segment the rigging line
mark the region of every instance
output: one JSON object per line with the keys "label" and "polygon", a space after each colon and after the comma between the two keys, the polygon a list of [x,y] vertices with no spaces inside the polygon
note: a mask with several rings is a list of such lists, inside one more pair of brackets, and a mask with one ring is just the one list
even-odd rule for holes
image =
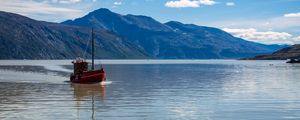
{"label": "rigging line", "polygon": [[89,45],[90,43],[90,37],[92,36],[89,36],[89,38],[86,44],[86,47],[84,52],[83,57],[85,57],[86,60],[87,58],[86,53]]}
{"label": "rigging line", "polygon": [[[98,63],[99,63],[101,68],[103,68],[102,62],[101,59],[102,61],[101,57],[102,56],[99,56]],[[101,39],[98,40],[99,45],[99,49],[101,46]],[[95,44],[96,46],[96,37],[94,38],[95,40]],[[95,51],[96,51],[96,47],[95,46]],[[95,29],[94,32],[96,31]],[[101,53],[100,52],[100,54],[101,54]]]}
{"label": "rigging line", "polygon": [[[88,47],[90,45],[91,37],[90,35],[88,40],[86,44],[86,48],[85,48],[85,51],[84,51],[83,58],[85,57],[85,59],[87,59],[86,55]],[[103,68],[103,66],[101,60],[99,60],[99,63],[101,65],[101,68]],[[96,40],[96,39],[95,40]],[[96,42],[96,41],[95,41]]]}
{"label": "rigging line", "polygon": [[[78,33],[76,33],[76,38],[78,42],[81,42],[81,38],[80,40]],[[78,57],[82,57],[83,58],[82,54],[83,56],[82,51],[80,49],[81,52],[78,53]]]}
{"label": "rigging line", "polygon": [[[99,56],[99,63],[101,68],[103,68],[103,66],[101,56]],[[100,45],[99,49],[101,46],[102,45]],[[100,38],[99,42],[101,40]],[[98,43],[100,44],[101,44],[102,43]],[[101,53],[100,52],[100,54],[101,54]]]}

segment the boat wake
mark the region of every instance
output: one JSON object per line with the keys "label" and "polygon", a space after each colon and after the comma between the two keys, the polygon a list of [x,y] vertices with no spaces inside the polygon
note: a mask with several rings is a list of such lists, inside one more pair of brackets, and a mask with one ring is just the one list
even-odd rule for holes
{"label": "boat wake", "polygon": [[112,81],[104,81],[99,83],[102,85],[108,85],[112,83]]}
{"label": "boat wake", "polygon": [[48,70],[56,71],[67,72],[72,72],[72,70],[64,68],[64,67],[57,65],[44,65],[43,67]]}

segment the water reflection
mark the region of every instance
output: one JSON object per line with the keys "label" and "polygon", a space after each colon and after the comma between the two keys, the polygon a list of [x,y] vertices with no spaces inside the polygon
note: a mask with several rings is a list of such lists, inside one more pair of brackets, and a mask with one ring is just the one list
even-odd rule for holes
{"label": "water reflection", "polygon": [[[203,61],[203,64],[161,64],[149,65],[105,65],[109,80],[114,83],[103,86],[99,84],[74,84],[62,82],[69,79],[69,74],[64,75],[56,74],[54,70],[62,68],[49,66],[51,67],[26,66],[2,66],[0,61],[0,119],[9,119],[28,120],[32,119],[51,120],[55,119],[72,120],[76,119],[84,120],[88,119],[139,120],[172,120],[183,119],[194,120],[205,119],[228,120],[243,119],[241,120],[256,119],[272,120],[283,119],[300,119],[300,94],[299,90],[300,82],[300,65],[293,65],[285,64],[284,61],[231,61],[218,61],[209,63]],[[63,68],[71,69],[71,66]]]}
{"label": "water reflection", "polygon": [[75,102],[76,100],[77,118],[78,120],[80,117],[80,110],[82,110],[82,112],[86,112],[87,110],[85,109],[90,109],[85,107],[90,107],[91,115],[91,119],[93,120],[97,119],[95,117],[95,104],[97,104],[99,102],[103,102],[105,98],[105,85],[97,84],[71,84],[72,89],[73,87]]}

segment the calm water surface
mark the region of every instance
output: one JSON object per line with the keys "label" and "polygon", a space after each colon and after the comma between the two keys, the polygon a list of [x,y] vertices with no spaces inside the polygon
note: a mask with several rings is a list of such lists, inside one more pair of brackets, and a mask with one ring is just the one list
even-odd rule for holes
{"label": "calm water surface", "polygon": [[105,85],[95,84],[90,85],[72,84],[67,81],[72,68],[69,60],[47,61],[8,61],[2,60],[0,63],[0,120],[13,119],[25,120],[30,119],[49,120],[58,119],[85,120],[89,119],[94,120],[106,119],[121,120],[234,120],[265,120],[300,119],[300,65],[295,65],[285,64],[284,61],[245,61],[223,60],[201,60],[161,61],[145,60],[133,61],[129,60],[123,61],[97,61],[97,63],[104,63],[109,80]]}

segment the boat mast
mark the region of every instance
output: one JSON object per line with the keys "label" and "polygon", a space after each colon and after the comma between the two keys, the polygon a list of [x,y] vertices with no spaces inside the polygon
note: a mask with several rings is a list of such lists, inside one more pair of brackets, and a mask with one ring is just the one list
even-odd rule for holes
{"label": "boat mast", "polygon": [[94,31],[92,27],[92,68],[90,69],[94,70]]}

